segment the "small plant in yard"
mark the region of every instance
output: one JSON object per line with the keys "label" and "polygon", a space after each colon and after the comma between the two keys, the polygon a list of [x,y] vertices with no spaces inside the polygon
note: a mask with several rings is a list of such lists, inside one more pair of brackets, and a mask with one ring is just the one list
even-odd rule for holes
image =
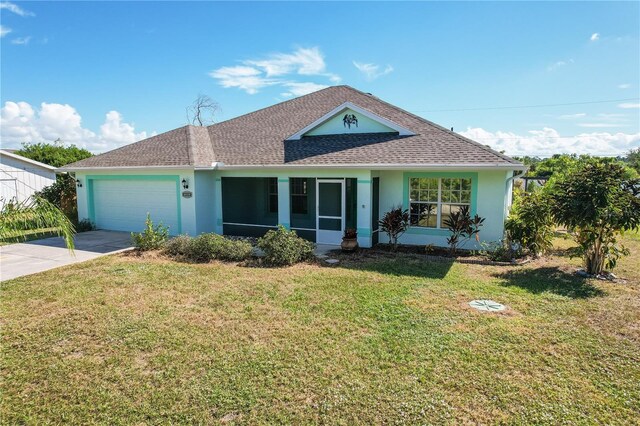
{"label": "small plant in yard", "polygon": [[78,221],[76,225],[75,226],[77,232],[84,232],[91,231],[96,229],[95,224],[88,219],[85,219]]}
{"label": "small plant in yard", "polygon": [[165,253],[173,257],[180,258],[184,257],[188,254],[189,246],[193,239],[187,235],[180,235],[166,241],[163,248]]}
{"label": "small plant in yard", "polygon": [[522,257],[522,249],[520,244],[504,240],[497,240],[499,241],[487,242],[480,242],[482,249],[479,253],[492,261],[497,261],[508,262],[518,258]]}
{"label": "small plant in yard", "polygon": [[182,256],[187,259],[194,262],[208,262],[215,259],[226,261],[240,261],[248,259],[251,256],[253,248],[250,243],[243,241],[234,241],[217,234],[211,233],[206,233],[193,238],[183,236],[175,238],[176,242],[167,244],[165,249],[169,254],[174,253],[178,257]]}
{"label": "small plant in yard", "polygon": [[407,209],[403,210],[401,206],[391,208],[391,210],[385,213],[383,217],[379,222],[380,229],[389,236],[389,244],[391,244],[393,251],[397,250],[398,242],[399,237],[406,232],[409,226],[409,213]]}
{"label": "small plant in yard", "polygon": [[268,231],[264,236],[259,239],[257,245],[265,254],[264,260],[266,264],[274,266],[286,266],[290,265],[313,258],[314,244],[299,237],[295,231],[288,230],[280,224],[277,229]]}
{"label": "small plant in yard", "polygon": [[343,238],[346,239],[353,239],[357,238],[357,230],[353,228],[349,228],[345,229]]}
{"label": "small plant in yard", "polygon": [[577,249],[573,251],[573,255],[582,256],[587,274],[602,274],[605,268],[613,269],[621,256],[630,254],[628,250],[617,241],[622,232],[638,229],[640,225],[640,181],[634,171],[619,163],[597,159],[590,159],[583,162],[573,171],[554,182],[551,195],[553,208],[553,215],[557,222],[571,230],[578,245]]}
{"label": "small plant in yard", "polygon": [[132,242],[137,249],[141,251],[146,251],[160,249],[168,238],[168,228],[161,223],[155,226],[154,225],[149,213],[148,213],[145,222],[145,230],[140,233],[131,233]]}
{"label": "small plant in yard", "polygon": [[509,217],[505,223],[505,228],[509,242],[518,243],[522,248],[535,257],[542,255],[552,247],[552,241],[554,236],[555,226],[552,214],[552,209],[551,200],[547,192],[540,190],[535,190],[528,193],[520,193],[515,198],[509,214]]}
{"label": "small plant in yard", "polygon": [[477,241],[479,241],[479,231],[485,219],[476,214],[471,218],[469,206],[461,206],[459,210],[451,213],[449,217],[444,222],[451,234],[451,236],[447,238],[447,242],[449,245],[451,254],[455,255],[457,250],[473,238]]}

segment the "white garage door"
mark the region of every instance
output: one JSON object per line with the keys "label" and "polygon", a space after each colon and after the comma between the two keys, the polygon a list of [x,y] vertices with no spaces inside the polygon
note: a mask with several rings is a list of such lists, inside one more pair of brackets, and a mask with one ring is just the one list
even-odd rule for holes
{"label": "white garage door", "polygon": [[180,233],[178,222],[178,211],[177,190],[175,181],[165,180],[94,180],[93,185],[94,217],[97,229],[139,232],[143,230],[147,213],[150,213],[154,224],[161,222],[168,227],[171,234],[176,234]]}

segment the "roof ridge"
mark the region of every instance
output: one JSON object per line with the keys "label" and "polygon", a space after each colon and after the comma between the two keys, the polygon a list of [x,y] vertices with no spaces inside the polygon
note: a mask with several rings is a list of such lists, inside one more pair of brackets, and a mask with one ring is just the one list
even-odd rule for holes
{"label": "roof ridge", "polygon": [[207,126],[207,129],[213,127],[247,116],[273,107],[278,106],[302,99],[308,96],[314,95],[320,92],[339,87],[344,87],[354,89],[347,85],[335,85],[333,86],[329,86],[307,94],[273,104],[235,117]]}
{"label": "roof ridge", "polygon": [[191,163],[195,164],[195,159],[193,141],[195,138],[193,133],[193,129],[194,125],[188,124],[186,125],[187,137],[187,148],[188,158],[190,165]]}
{"label": "roof ridge", "polygon": [[362,95],[374,97],[378,101],[390,107],[407,114],[425,123],[448,133],[467,143],[470,143],[488,152],[514,164],[523,164],[516,160],[474,140],[465,137],[425,118],[385,101],[378,97],[368,93],[359,90],[347,85],[344,86]]}

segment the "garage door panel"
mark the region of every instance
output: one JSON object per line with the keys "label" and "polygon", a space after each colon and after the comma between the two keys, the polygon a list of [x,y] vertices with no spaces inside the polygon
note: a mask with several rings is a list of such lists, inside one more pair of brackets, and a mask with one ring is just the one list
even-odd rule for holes
{"label": "garage door panel", "polygon": [[155,224],[162,222],[166,226],[168,226],[171,234],[179,234],[178,217],[178,206],[176,185],[174,181],[102,180],[94,180],[93,187],[94,210],[96,226],[102,229],[139,232],[143,229],[147,213],[150,213]]}

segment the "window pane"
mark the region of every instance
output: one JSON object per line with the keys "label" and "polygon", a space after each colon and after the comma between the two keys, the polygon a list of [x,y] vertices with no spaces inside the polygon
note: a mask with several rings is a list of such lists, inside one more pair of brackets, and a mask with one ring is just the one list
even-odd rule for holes
{"label": "window pane", "polygon": [[471,179],[462,179],[461,185],[461,189],[463,190],[470,191],[471,189]]}
{"label": "window pane", "polygon": [[458,191],[451,191],[450,196],[450,201],[454,203],[460,202],[460,192]]}
{"label": "window pane", "polygon": [[422,201],[428,201],[429,197],[429,191],[427,190],[421,190],[420,192],[420,196],[419,200]]}
{"label": "window pane", "polygon": [[418,201],[419,195],[419,190],[411,190],[410,195],[410,200],[413,201]]}
{"label": "window pane", "polygon": [[415,178],[411,178],[410,181],[410,188],[413,190],[419,189],[420,185],[419,183],[419,179]]}
{"label": "window pane", "polygon": [[297,214],[307,214],[308,211],[307,206],[307,196],[303,196],[295,195],[291,197],[291,204],[292,202],[291,209],[292,213]]}
{"label": "window pane", "polygon": [[429,189],[429,183],[428,179],[421,178],[419,179],[420,183],[420,189]]}
{"label": "window pane", "polygon": [[341,219],[331,219],[319,218],[318,223],[319,229],[324,230],[329,230],[340,231],[341,229],[341,223],[342,223]]}
{"label": "window pane", "polygon": [[459,211],[461,206],[455,205],[446,204],[442,204],[441,207],[441,225],[439,225],[443,228],[447,227],[445,223],[446,220],[450,217],[451,213],[453,213]]}
{"label": "window pane", "polygon": [[436,227],[437,221],[437,205],[433,204],[422,204],[420,207],[420,215],[419,226],[428,227]]}
{"label": "window pane", "polygon": [[410,204],[410,223],[412,226],[431,227],[436,227],[437,223],[437,204],[415,203]]}
{"label": "window pane", "polygon": [[463,190],[462,192],[461,190],[460,201],[460,202],[465,203],[470,203],[471,195],[471,191],[469,190]]}

